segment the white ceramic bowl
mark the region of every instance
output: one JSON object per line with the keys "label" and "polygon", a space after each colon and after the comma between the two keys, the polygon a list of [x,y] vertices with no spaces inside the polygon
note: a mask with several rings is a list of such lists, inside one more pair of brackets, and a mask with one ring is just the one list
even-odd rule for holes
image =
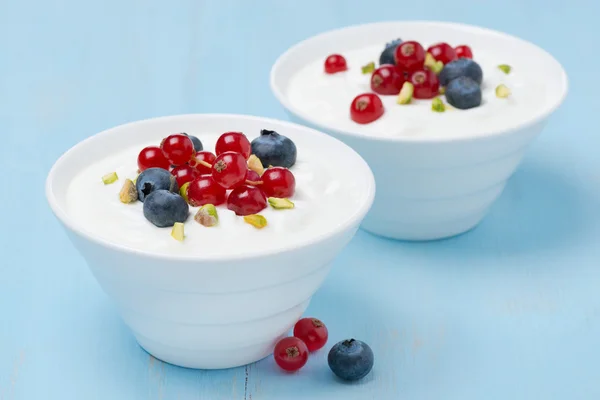
{"label": "white ceramic bowl", "polygon": [[[46,193],[49,204],[75,246],[85,259],[102,288],[116,304],[121,315],[143,348],[157,358],[184,367],[211,369],[235,367],[256,361],[270,354],[277,340],[289,330],[302,314],[329,271],[332,260],[354,235],[373,201],[375,190],[374,178],[366,162],[348,146],[327,135],[299,125],[256,117],[229,115],[183,115],[134,122],[104,131],[81,142],[69,150],[55,163],[47,178]],[[130,248],[98,237],[90,227],[84,226],[70,215],[66,199],[67,188],[76,173],[84,167],[127,145],[147,142],[149,138],[161,138],[172,132],[221,132],[236,130],[251,135],[266,127],[279,131],[296,142],[299,152],[319,151],[335,153],[339,161],[350,166],[347,175],[339,177],[341,182],[356,179],[365,189],[357,196],[357,207],[342,220],[335,221],[328,231],[316,232],[301,242],[293,242],[275,251],[258,251],[249,256],[193,257],[179,254],[165,255]]]}
{"label": "white ceramic bowl", "polygon": [[[451,23],[429,22],[388,22],[355,26],[324,33],[299,43],[280,56],[271,71],[271,87],[274,94],[293,120],[326,132],[350,145],[368,162],[376,178],[377,192],[374,204],[362,224],[363,229],[391,238],[410,240],[427,240],[448,237],[464,232],[476,226],[484,217],[521,161],[528,145],[541,131],[550,115],[564,100],[568,87],[567,77],[562,67],[550,54],[530,43],[506,34],[482,28]],[[541,94],[544,104],[514,123],[507,121],[495,126],[480,126],[473,118],[469,134],[461,134],[460,126],[453,127],[453,132],[446,137],[444,130],[415,135],[396,135],[392,132],[379,132],[368,135],[363,128],[350,122],[349,116],[324,122],[292,103],[289,94],[290,83],[299,70],[316,60],[323,61],[328,54],[349,52],[366,47],[376,45],[383,49],[384,44],[397,37],[407,40],[416,40],[428,44],[445,41],[455,45],[468,44],[473,48],[476,61],[478,52],[494,48],[498,53],[498,65],[508,59],[517,60],[522,72],[525,68],[545,79],[548,89],[545,95]],[[386,114],[397,111],[393,98],[386,103]],[[453,110],[454,113],[479,113],[478,109],[465,111]],[[444,118],[449,112],[435,118]],[[350,97],[346,103],[349,111]]]}

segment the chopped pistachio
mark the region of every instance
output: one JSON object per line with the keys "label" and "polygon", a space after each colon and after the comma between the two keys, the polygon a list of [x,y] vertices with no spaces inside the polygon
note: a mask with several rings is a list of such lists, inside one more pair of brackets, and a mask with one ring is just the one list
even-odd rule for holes
{"label": "chopped pistachio", "polygon": [[189,203],[188,194],[188,192],[187,191],[190,184],[190,182],[187,182],[183,184],[179,190],[180,195],[182,196],[187,203]]}
{"label": "chopped pistachio", "polygon": [[132,180],[133,183],[135,184],[137,181],[137,177],[138,179],[139,175],[138,173]]}
{"label": "chopped pistachio", "polygon": [[441,86],[440,86],[439,90],[439,94],[443,94],[441,95],[445,94],[446,90],[445,87]]}
{"label": "chopped pistachio", "polygon": [[424,66],[428,68],[428,69],[432,69],[436,62],[435,58],[433,57],[431,53],[427,52],[425,57]]}
{"label": "chopped pistachio", "polygon": [[295,207],[295,205],[293,202],[286,198],[281,198],[269,197],[268,199],[268,203],[275,209],[291,209]]}
{"label": "chopped pistachio", "polygon": [[249,169],[254,171],[255,172],[260,176],[264,173],[264,168],[261,161],[260,160],[256,155],[252,154],[249,158],[247,164],[248,162],[248,167]]}
{"label": "chopped pistachio", "polygon": [[201,207],[198,211],[194,217],[195,221],[206,227],[210,227],[215,226],[218,222],[218,215],[216,207],[212,204],[206,204]]}
{"label": "chopped pistachio", "polygon": [[126,179],[121,190],[119,194],[119,198],[121,202],[126,204],[134,202],[138,200],[138,194],[135,183],[130,179]]}
{"label": "chopped pistachio", "polygon": [[431,67],[431,71],[438,75],[440,74],[444,67],[444,65],[442,61],[436,61],[434,65]]}
{"label": "chopped pistachio", "polygon": [[102,177],[102,180],[105,185],[114,183],[114,182],[118,180],[118,176],[116,172],[112,172],[108,174],[107,174]]}
{"label": "chopped pistachio", "polygon": [[512,67],[510,65],[504,64],[500,64],[502,65],[498,65],[498,68],[506,74],[509,74],[511,71]]}
{"label": "chopped pistachio", "polygon": [[432,100],[432,105],[431,107],[432,111],[437,112],[444,112],[445,110],[445,105],[442,100],[438,97],[437,97]]}
{"label": "chopped pistachio", "polygon": [[265,217],[259,214],[251,214],[253,215],[248,215],[243,217],[245,222],[253,226],[258,229],[261,229],[267,226],[267,221]]}
{"label": "chopped pistachio", "polygon": [[500,84],[495,88],[496,97],[501,98],[506,98],[510,96],[511,92],[509,88],[505,85],[504,84]]}
{"label": "chopped pistachio", "polygon": [[171,236],[176,240],[180,241],[180,242],[184,240],[185,236],[184,231],[184,224],[180,222],[176,222],[173,226],[171,233]]}
{"label": "chopped pistachio", "polygon": [[372,73],[375,69],[375,63],[373,62],[371,62],[361,67],[361,70],[363,74],[367,74]]}
{"label": "chopped pistachio", "polygon": [[401,90],[399,93],[397,100],[397,104],[401,104],[401,105],[410,103],[411,102],[414,91],[414,85],[410,82],[406,81],[403,85]]}

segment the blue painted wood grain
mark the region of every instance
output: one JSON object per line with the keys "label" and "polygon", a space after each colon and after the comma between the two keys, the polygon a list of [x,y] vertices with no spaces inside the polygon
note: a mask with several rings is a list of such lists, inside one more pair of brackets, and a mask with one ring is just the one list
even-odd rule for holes
{"label": "blue painted wood grain", "polygon": [[[109,0],[90,2],[71,0],[0,1],[0,159],[2,190],[0,194],[0,400],[27,399],[382,399],[600,399],[600,220],[599,95],[593,90],[600,58],[597,47],[599,3],[591,0],[414,1],[382,0],[371,2],[343,0],[266,1],[200,0]],[[373,373],[361,383],[349,385],[333,379],[326,366],[326,351],[318,352],[298,375],[281,374],[268,359],[247,367],[223,371],[191,371],[167,365],[148,356],[136,344],[50,212],[43,195],[44,177],[57,157],[75,143],[103,129],[140,118],[189,112],[231,112],[286,118],[267,86],[269,70],[276,57],[293,43],[322,31],[351,24],[394,19],[436,19],[483,25],[523,37],[544,47],[563,63],[571,79],[570,96],[529,151],[527,157],[487,219],[474,231],[453,239],[429,243],[397,243],[360,232],[335,263],[334,269],[307,312],[328,322],[332,343],[352,335],[371,343],[377,358]]]}

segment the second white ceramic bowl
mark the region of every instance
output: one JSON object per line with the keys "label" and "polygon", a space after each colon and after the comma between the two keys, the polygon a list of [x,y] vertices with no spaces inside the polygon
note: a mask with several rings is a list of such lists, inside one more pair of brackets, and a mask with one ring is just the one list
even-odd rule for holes
{"label": "second white ceramic bowl", "polygon": [[[377,184],[377,192],[374,204],[361,226],[368,231],[391,238],[409,240],[428,240],[448,237],[468,231],[479,223],[502,192],[507,182],[520,163],[528,145],[542,130],[549,116],[563,101],[567,92],[568,84],[565,72],[559,63],[545,51],[530,43],[506,34],[478,27],[438,22],[388,22],[355,26],[329,32],[308,39],[292,47],[277,60],[271,71],[271,87],[274,94],[294,121],[320,129],[340,139],[352,147],[366,160],[373,171]],[[359,129],[347,129],[348,124],[323,123],[293,104],[288,97],[288,89],[291,81],[299,69],[316,60],[324,60],[328,54],[345,52],[363,47],[386,43],[397,37],[431,43],[442,40],[455,44],[475,44],[474,48],[494,47],[526,61],[529,66],[536,67],[552,87],[544,107],[517,124],[507,124],[501,129],[483,129],[475,135],[443,137],[439,135],[421,136],[368,135]]]}

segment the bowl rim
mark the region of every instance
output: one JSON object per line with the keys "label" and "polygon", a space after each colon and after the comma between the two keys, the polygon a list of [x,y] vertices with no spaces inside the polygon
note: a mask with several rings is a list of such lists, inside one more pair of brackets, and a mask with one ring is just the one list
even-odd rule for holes
{"label": "bowl rim", "polygon": [[[272,93],[283,107],[300,119],[309,123],[315,128],[341,136],[348,136],[360,139],[391,143],[432,143],[467,142],[487,139],[512,133],[516,130],[528,128],[548,118],[564,102],[569,90],[569,81],[564,67],[548,52],[532,42],[504,32],[475,25],[453,22],[430,20],[391,20],[371,23],[357,24],[347,26],[322,32],[300,41],[289,48],[279,56],[271,68],[270,75],[270,85]],[[315,40],[319,40],[330,35],[336,35],[349,31],[373,28],[377,26],[399,24],[442,26],[449,28],[458,28],[475,32],[497,35],[532,46],[544,53],[560,67],[563,92],[550,105],[524,122],[507,126],[500,129],[485,129],[482,134],[466,136],[448,137],[437,137],[395,136],[389,137],[369,135],[356,130],[349,130],[341,129],[321,123],[310,118],[310,116],[292,105],[276,82],[275,78],[281,65],[298,49]]]}
{"label": "bowl rim", "polygon": [[[45,190],[46,198],[52,211],[62,224],[77,235],[101,246],[120,252],[128,253],[132,255],[156,259],[201,262],[205,261],[218,262],[238,261],[244,259],[253,259],[276,255],[308,247],[342,233],[361,221],[372,206],[375,195],[375,178],[370,168],[364,159],[352,148],[338,139],[310,127],[286,121],[269,118],[243,114],[209,113],[192,113],[161,116],[127,122],[101,131],[90,136],[72,146],[57,159],[48,173],[45,184]],[[75,153],[85,144],[102,135],[109,134],[113,130],[131,127],[140,123],[151,123],[155,121],[192,117],[199,117],[203,119],[230,119],[259,121],[267,125],[275,125],[297,129],[316,135],[322,135],[330,139],[339,146],[346,148],[362,162],[355,165],[362,170],[368,183],[364,189],[366,193],[365,200],[343,223],[337,224],[333,229],[313,235],[307,235],[303,241],[296,241],[288,245],[268,250],[261,250],[250,253],[242,253],[231,255],[214,254],[210,255],[166,254],[156,253],[129,246],[119,244],[103,238],[84,228],[70,216],[67,210],[61,206],[54,192],[54,183],[61,164]]]}

